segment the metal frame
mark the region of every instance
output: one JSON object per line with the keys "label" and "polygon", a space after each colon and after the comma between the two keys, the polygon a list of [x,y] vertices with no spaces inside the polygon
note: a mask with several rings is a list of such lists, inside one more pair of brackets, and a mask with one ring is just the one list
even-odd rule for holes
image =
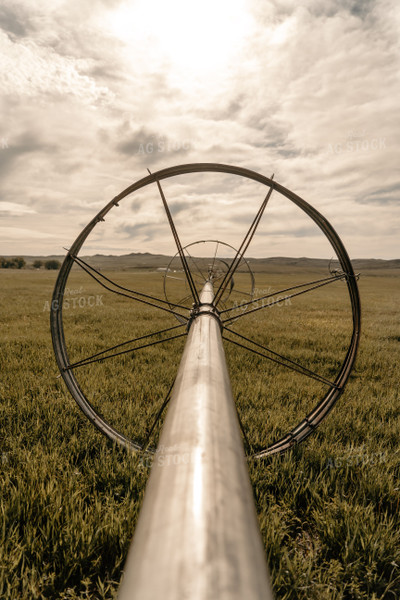
{"label": "metal frame", "polygon": [[[349,347],[340,371],[333,382],[325,380],[329,388],[323,399],[317,405],[298,425],[282,438],[264,450],[254,455],[255,458],[262,458],[272,454],[281,453],[305,439],[322,421],[331,410],[343,391],[357,354],[361,322],[360,302],[356,278],[348,255],[337,233],[324,217],[314,208],[301,198],[272,179],[245,168],[213,163],[195,163],[166,168],[147,176],[128,187],[113,199],[94,217],[77,238],[69,250],[61,268],[55,287],[51,307],[50,320],[54,351],[60,372],[69,390],[82,410],[89,419],[100,431],[111,439],[134,450],[143,449],[138,443],[128,439],[116,430],[99,415],[84,395],[74,374],[74,368],[88,363],[83,361],[73,364],[69,361],[64,334],[62,316],[62,304],[65,288],[72,265],[76,262],[87,272],[108,289],[180,316],[190,323],[195,313],[188,315],[182,314],[183,307],[170,308],[169,302],[117,286],[114,282],[97,272],[101,280],[93,273],[93,269],[78,257],[81,247],[95,226],[104,219],[109,211],[130,194],[148,185],[155,183],[160,193],[197,310],[201,304],[188,267],[179,239],[160,184],[162,180],[185,174],[204,172],[217,172],[236,175],[264,184],[268,188],[268,192],[239,250],[215,296],[213,307],[217,307],[225,288],[239,263],[235,262],[237,257],[240,262],[255,232],[271,193],[275,190],[287,198],[302,210],[314,221],[330,242],[340,263],[341,271],[338,275],[315,282],[309,282],[314,285],[308,289],[294,292],[289,297],[296,296],[329,283],[336,279],[342,279],[346,282],[352,310],[353,329]],[[230,329],[227,324],[235,319],[222,311],[216,310],[226,339],[232,343],[246,348],[278,363],[283,358],[285,366],[298,370],[293,362],[270,351],[264,348],[250,348],[228,335],[238,335]],[[165,338],[158,343],[186,335],[182,333]],[[146,343],[132,348],[136,350],[150,344]],[[309,370],[301,366],[301,371],[306,375]],[[244,314],[250,314],[257,308],[251,308]],[[294,286],[289,290],[308,285]],[[133,351],[128,349],[119,353]],[[254,345],[253,341],[244,339]]]}

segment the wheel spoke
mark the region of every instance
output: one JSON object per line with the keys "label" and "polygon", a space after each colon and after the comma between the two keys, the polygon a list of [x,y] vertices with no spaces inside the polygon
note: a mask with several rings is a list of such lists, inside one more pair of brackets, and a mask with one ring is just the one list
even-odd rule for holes
{"label": "wheel spoke", "polygon": [[[267,303],[242,313],[242,314],[231,317],[222,321],[223,323],[227,323],[235,319],[243,317],[265,308],[269,308],[283,301],[306,293],[334,282],[345,278],[346,274],[327,278],[320,280],[316,280],[321,282],[306,289],[286,296],[278,299],[272,302]],[[240,309],[242,309],[255,303],[277,295],[286,291],[314,283],[317,282],[309,282],[309,283],[297,285],[287,289],[280,292],[275,292],[259,298],[257,298],[248,303],[241,305]],[[224,311],[220,311],[223,313],[237,309],[237,307],[232,307]]]}
{"label": "wheel spoke", "polygon": [[[77,263],[77,264],[81,263],[87,267],[87,268],[95,273],[100,277],[104,279],[110,283],[115,287],[129,293],[147,298],[163,304],[171,304],[165,300],[159,298],[148,294],[127,288],[118,284],[92,266],[87,263],[81,258],[77,256],[72,257]],[[183,306],[179,306],[179,304],[174,304],[175,307],[180,308],[186,308]]]}
{"label": "wheel spoke", "polygon": [[[231,263],[227,272],[215,295],[215,306],[217,306],[227,286],[232,278],[252,240],[260,222],[270,197],[274,188],[271,186],[258,211],[237,252],[235,257]],[[270,178],[273,179],[274,175]]]}
{"label": "wheel spoke", "polygon": [[251,454],[253,453],[253,449],[251,444],[250,443],[241,419],[239,410],[237,405],[238,397],[235,403],[236,411],[241,431],[245,442],[245,446],[247,451],[247,454]]}
{"label": "wheel spoke", "polygon": [[[184,269],[187,281],[195,302],[199,305],[199,298],[198,293],[193,281],[192,275],[187,263],[184,253],[171,213],[163,191],[160,183],[158,179],[156,179],[156,183],[162,200],[163,204],[170,226],[177,248],[179,254],[181,259],[182,265]],[[148,170],[149,174],[152,173]]]}
{"label": "wheel spoke", "polygon": [[248,338],[228,328],[224,328],[229,332],[262,350],[268,352],[273,355],[273,357],[268,355],[228,338],[223,335],[223,338],[232,343],[278,364],[325,384],[333,388],[338,388],[339,386],[324,377],[302,365]]}
{"label": "wheel spoke", "polygon": [[219,241],[216,242],[216,247],[211,268],[212,272],[213,271],[218,250],[219,245]]}
{"label": "wheel spoke", "polygon": [[85,362],[89,360],[100,356],[109,352],[130,344],[133,344],[137,342],[169,331],[174,330],[183,326],[183,324],[180,324],[148,334],[129,340],[107,348],[101,351],[94,354],[74,363],[74,366],[81,362]]}
{"label": "wheel spoke", "polygon": [[[71,255],[72,258],[76,264],[104,288],[114,293],[143,303],[165,311],[188,320],[188,318],[167,307],[157,305],[143,298],[149,298],[161,303],[169,306],[172,304],[164,300],[139,292],[121,286],[113,281],[77,256]],[[103,279],[114,285],[117,289],[111,288],[101,281]],[[172,306],[186,310],[187,310],[187,307],[176,305]],[[141,297],[136,297],[130,294],[135,294]],[[95,273],[102,279],[100,279],[93,274]],[[122,292],[117,290],[126,290]]]}
{"label": "wheel spoke", "polygon": [[[186,332],[180,334],[162,339],[163,340],[158,340],[132,348],[121,351],[105,356],[99,356],[99,354],[103,354],[103,352],[97,354],[92,357],[88,357],[76,362],[69,365],[62,370],[67,371],[79,367],[109,359],[114,357],[134,352],[138,350],[153,346],[162,343],[186,336]],[[184,325],[180,325],[175,327],[180,327]],[[155,335],[154,333],[149,335]],[[145,337],[150,337],[148,336],[142,336]]]}
{"label": "wheel spoke", "polygon": [[206,282],[207,280],[206,278],[199,267],[197,263],[186,248],[185,249],[185,250],[189,257],[199,273],[203,281]]}

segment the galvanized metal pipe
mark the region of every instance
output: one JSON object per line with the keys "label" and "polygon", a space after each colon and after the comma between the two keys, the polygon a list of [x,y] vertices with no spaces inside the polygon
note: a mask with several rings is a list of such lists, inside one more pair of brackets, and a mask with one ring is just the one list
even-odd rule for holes
{"label": "galvanized metal pipe", "polygon": [[210,314],[214,294],[211,281],[207,282],[202,291],[199,315],[192,322],[157,450],[155,455],[138,522],[125,567],[118,600],[244,600],[270,600],[272,596],[264,552],[256,516],[253,497],[223,348],[219,320]]}

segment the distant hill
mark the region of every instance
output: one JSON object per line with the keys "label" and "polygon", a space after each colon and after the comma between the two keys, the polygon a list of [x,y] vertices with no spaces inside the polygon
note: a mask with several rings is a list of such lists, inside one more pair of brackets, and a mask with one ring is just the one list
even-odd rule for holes
{"label": "distant hill", "polygon": [[385,260],[381,259],[356,259],[351,261],[355,268],[363,270],[364,269],[400,269],[400,259]]}
{"label": "distant hill", "polygon": [[[113,270],[154,270],[166,268],[172,257],[160,254],[140,253],[132,253],[120,256],[98,254],[90,256],[80,256],[96,269]],[[296,258],[290,257],[251,258],[246,259],[254,272],[272,271],[277,272],[281,270],[286,271],[291,268],[314,269],[327,269],[330,260],[302,257]],[[391,270],[392,275],[397,274],[396,270],[400,270],[400,259],[387,260],[381,259],[355,259],[351,261],[356,272]],[[39,259],[44,261],[54,259],[63,262],[65,255],[33,256],[23,256],[28,268],[32,268],[33,261]],[[205,257],[204,261],[213,260]]]}

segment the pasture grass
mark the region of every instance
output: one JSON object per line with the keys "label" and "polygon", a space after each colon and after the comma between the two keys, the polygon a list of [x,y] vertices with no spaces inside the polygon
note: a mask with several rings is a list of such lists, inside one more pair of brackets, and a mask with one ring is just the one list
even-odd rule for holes
{"label": "pasture grass", "polygon": [[[0,547],[0,597],[8,600],[115,599],[125,559],[134,530],[149,470],[139,455],[126,452],[104,438],[81,414],[57,372],[49,330],[49,305],[56,274],[47,271],[4,271],[0,271],[1,300],[0,471],[1,542]],[[276,600],[378,600],[400,598],[399,367],[400,322],[398,311],[399,277],[395,272],[372,272],[363,274],[359,282],[363,314],[362,336],[358,359],[343,397],[316,433],[287,454],[260,461],[249,460],[249,472]],[[343,360],[351,324],[343,283],[246,316],[231,325],[233,329],[290,357],[330,378]],[[114,426],[128,436],[144,441],[151,421],[173,381],[185,341],[181,339],[76,370],[81,385],[91,402]],[[227,360],[239,413],[253,451],[263,448],[297,424],[322,395],[324,386],[226,342]],[[69,307],[64,310],[66,335],[71,360],[78,360],[111,345],[176,323],[173,317],[106,292],[80,271],[73,270],[69,287]],[[312,279],[320,273],[257,273],[258,294]],[[161,276],[154,273],[113,273],[111,278],[162,297]],[[156,427],[154,445],[162,423]]]}

